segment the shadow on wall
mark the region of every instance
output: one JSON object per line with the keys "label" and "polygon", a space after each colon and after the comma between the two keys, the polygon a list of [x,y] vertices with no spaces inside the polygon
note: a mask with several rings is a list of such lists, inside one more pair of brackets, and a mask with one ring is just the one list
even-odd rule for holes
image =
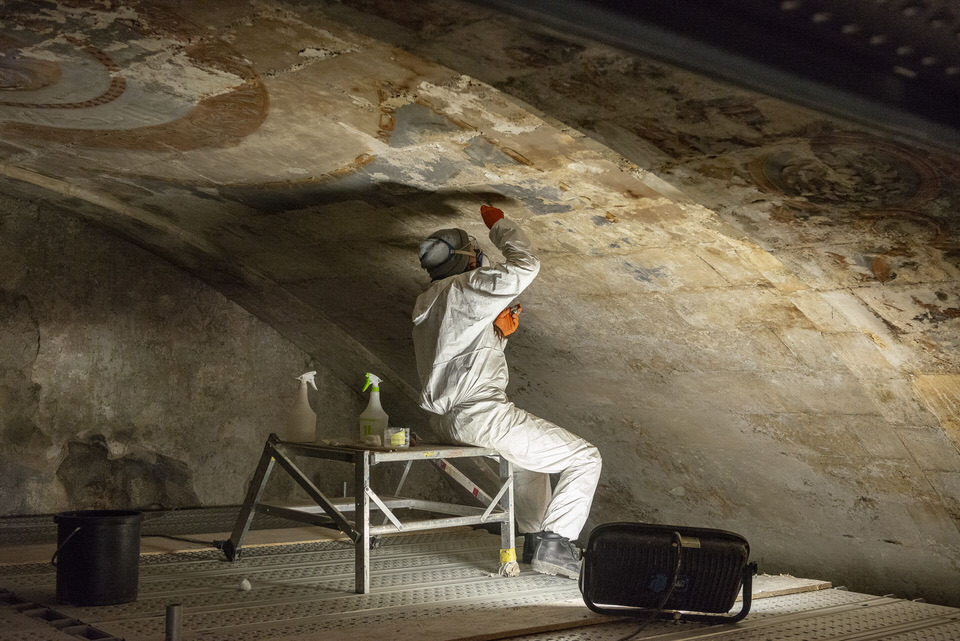
{"label": "shadow on wall", "polygon": [[[161,253],[251,312],[316,358],[325,361],[347,385],[354,385],[368,365],[356,362],[365,352],[393,369],[405,384],[416,387],[417,381],[410,334],[410,315],[415,299],[430,281],[418,262],[418,243],[436,229],[461,226],[478,233],[483,229],[479,213],[479,204],[490,203],[509,211],[516,199],[494,190],[431,190],[395,182],[375,182],[358,173],[332,184],[303,183],[280,186],[219,186],[220,198],[244,205],[234,210],[228,221],[204,230],[204,235],[222,251],[220,255],[201,255],[190,247]],[[347,352],[326,329],[330,322],[357,342],[360,351]],[[421,416],[413,404],[415,395],[409,394],[398,418],[410,420]],[[489,240],[479,238],[485,249],[493,249]],[[476,211],[475,221],[463,212]]]}
{"label": "shadow on wall", "polygon": [[[0,270],[0,327],[0,484],[0,515],[49,513],[66,509],[179,507],[240,502],[246,487],[246,478],[269,431],[277,431],[296,388],[293,375],[316,367],[302,350],[195,278],[103,230],[120,217],[88,225],[66,209],[52,207],[39,198],[19,201],[0,195],[3,231],[0,252],[7,258]],[[328,414],[345,417],[355,414],[356,395],[322,370],[317,383],[328,394]]]}
{"label": "shadow on wall", "polygon": [[219,192],[223,198],[240,203],[262,214],[272,214],[352,202],[362,202],[374,207],[379,207],[391,210],[399,208],[407,215],[414,216],[421,214],[442,217],[453,217],[461,214],[461,210],[449,203],[453,201],[475,201],[479,204],[506,204],[511,200],[494,190],[470,191],[437,189],[427,190],[411,185],[394,182],[375,182],[364,179],[364,174],[357,174],[356,179],[350,178],[332,183],[297,183],[278,188],[274,187],[231,185],[220,187]]}
{"label": "shadow on wall", "polygon": [[[183,507],[207,504],[216,492],[201,451],[189,444],[216,437],[234,452],[229,459],[243,459],[263,444],[256,416],[223,401],[224,381],[210,378],[214,371],[229,372],[230,387],[240,389],[283,367],[295,354],[278,354],[273,340],[262,337],[257,324],[243,321],[213,298],[208,302],[200,287],[182,285],[172,270],[160,270],[164,278],[141,277],[143,254],[124,251],[118,243],[81,233],[76,220],[23,220],[21,234],[35,239],[22,245],[32,275],[55,273],[60,289],[39,288],[40,278],[22,278],[23,294],[37,309],[39,325],[69,322],[67,336],[78,373],[90,362],[102,362],[98,380],[131,376],[126,364],[135,362],[134,372],[154,362],[139,352],[142,342],[154,351],[162,344],[163,367],[199,377],[193,401],[148,417],[153,441],[139,445],[99,423],[95,435],[75,434],[77,413],[96,415],[92,408],[74,407],[70,417],[57,415],[37,432],[46,439],[23,453],[32,460],[41,457],[55,431],[63,444],[63,460],[49,462],[40,477],[20,467],[8,487],[24,487],[27,480],[35,478],[38,492],[8,509],[19,513],[46,512],[62,508]],[[351,373],[362,372],[368,363],[344,351],[327,327],[332,320],[369,353],[392,365],[410,386],[417,386],[409,321],[414,297],[429,283],[416,258],[419,240],[434,229],[471,223],[464,213],[483,201],[504,205],[509,199],[496,191],[430,191],[397,183],[350,188],[310,185],[223,190],[246,207],[219,228],[203,229],[219,251],[209,253],[117,212],[107,212],[88,203],[77,203],[70,210],[181,267],[272,327],[275,331],[334,372],[347,387],[333,389],[332,410],[345,422],[354,420]],[[165,377],[147,376],[135,395],[116,399],[105,382],[97,395],[79,394],[71,403],[94,397],[114,405],[122,417],[142,411],[141,403],[161,404],[178,393],[162,383]],[[403,424],[427,424],[414,402],[393,387],[391,415]],[[217,481],[243,494],[249,469],[218,457]],[[64,280],[60,264],[48,259],[74,247],[84,257]],[[88,325],[110,337],[117,322],[128,342],[91,340],[82,333]],[[180,425],[230,425],[229,442],[204,430],[181,431]],[[61,487],[66,504],[47,504],[53,482]],[[288,306],[276,304],[284,298],[299,301],[305,314],[291,314]],[[58,390],[34,367],[37,383],[54,393]],[[267,414],[280,396],[263,390],[273,399],[258,411]],[[165,454],[185,448],[193,454],[175,459]],[[90,350],[110,349],[111,358],[104,360]],[[254,363],[270,352],[274,364]],[[57,225],[49,234],[35,234],[48,224]],[[232,364],[232,369],[216,369],[216,363]],[[246,280],[250,270],[264,278]],[[327,335],[319,342],[299,339]],[[45,401],[67,407],[51,396]],[[153,320],[143,312],[156,308]],[[191,298],[179,301],[178,291]]]}
{"label": "shadow on wall", "polygon": [[184,462],[153,452],[130,452],[118,457],[111,457],[105,436],[95,435],[86,440],[72,440],[67,444],[66,455],[57,470],[57,477],[63,484],[71,505],[94,509],[115,509],[119,506],[135,506],[139,509],[199,505],[200,501],[192,486],[192,473]]}
{"label": "shadow on wall", "polygon": [[[269,292],[241,303],[290,340],[313,333],[298,344],[320,362],[330,363],[344,382],[359,384],[366,364],[363,353],[350,352],[329,333],[315,337],[327,322],[359,345],[372,362],[382,362],[406,385],[405,391],[388,378],[383,400],[394,425],[414,425],[422,438],[433,439],[426,414],[416,406],[419,384],[413,350],[411,313],[417,296],[429,286],[429,278],[418,262],[418,242],[437,229],[462,226],[477,235],[486,252],[495,248],[481,233],[486,231],[479,214],[479,205],[487,203],[510,210],[527,212],[560,206],[534,189],[527,194],[505,194],[495,190],[428,189],[397,182],[375,182],[361,172],[330,184],[306,183],[278,186],[220,186],[219,196],[243,205],[247,210],[231,218],[230,225],[211,234],[239,264],[263,275],[292,300],[302,305],[310,317],[289,313],[291,305],[277,305]],[[483,488],[495,492],[496,485]],[[473,478],[485,478],[482,471]]]}

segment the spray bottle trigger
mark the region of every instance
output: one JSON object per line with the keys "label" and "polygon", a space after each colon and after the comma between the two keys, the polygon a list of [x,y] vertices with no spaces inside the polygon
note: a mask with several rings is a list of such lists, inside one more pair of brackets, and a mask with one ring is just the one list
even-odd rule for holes
{"label": "spray bottle trigger", "polygon": [[316,371],[309,371],[295,378],[302,382],[308,383],[314,390],[318,391],[317,384],[316,386],[315,379]]}
{"label": "spray bottle trigger", "polygon": [[362,389],[362,391],[366,391],[369,387],[373,386],[373,391],[379,391],[379,388],[382,381],[379,377],[373,374],[368,372],[366,375],[366,383]]}

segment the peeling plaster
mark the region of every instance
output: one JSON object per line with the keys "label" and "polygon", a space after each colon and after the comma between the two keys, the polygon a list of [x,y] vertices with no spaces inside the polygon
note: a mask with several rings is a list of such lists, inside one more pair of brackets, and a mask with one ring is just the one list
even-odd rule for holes
{"label": "peeling plaster", "polygon": [[[417,88],[422,97],[433,99],[443,105],[443,111],[454,117],[472,119],[478,116],[487,122],[489,129],[502,135],[513,135],[534,132],[544,124],[532,114],[519,110],[514,110],[509,115],[509,119],[492,110],[481,90],[479,95],[465,89],[483,87],[477,81],[467,76],[460,76],[451,87],[441,86],[425,81],[420,83]],[[495,91],[490,88],[489,92],[495,96]]]}

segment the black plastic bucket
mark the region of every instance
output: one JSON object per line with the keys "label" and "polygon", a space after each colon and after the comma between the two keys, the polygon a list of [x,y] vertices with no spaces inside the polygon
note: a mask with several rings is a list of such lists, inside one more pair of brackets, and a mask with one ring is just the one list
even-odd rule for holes
{"label": "black plastic bucket", "polygon": [[89,605],[104,605],[124,603],[136,600],[138,590],[141,512],[133,511],[89,510],[56,514],[53,519],[58,525],[58,548],[50,562],[57,568],[56,585],[56,599],[60,604]]}

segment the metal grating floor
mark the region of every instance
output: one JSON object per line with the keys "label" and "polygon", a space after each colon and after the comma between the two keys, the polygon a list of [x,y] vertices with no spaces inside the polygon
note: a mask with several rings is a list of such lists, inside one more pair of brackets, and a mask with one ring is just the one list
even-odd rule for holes
{"label": "metal grating floor", "polygon": [[[683,641],[701,639],[718,641],[960,641],[960,611],[944,607],[829,589],[818,593],[806,593],[776,597],[756,601],[750,615],[742,622],[734,626],[709,626],[694,624],[658,622],[649,624],[634,638],[664,641]],[[516,641],[618,641],[640,628],[636,622],[617,622],[572,630],[512,637]]]}
{"label": "metal grating floor", "polygon": [[[321,640],[474,641],[510,638],[543,641],[616,641],[638,631],[637,621],[606,619],[585,609],[575,581],[525,571],[517,578],[497,577],[499,538],[482,530],[462,530],[389,537],[372,555],[373,592],[363,595],[353,593],[352,544],[340,541],[245,548],[241,560],[229,564],[218,550],[141,556],[139,599],[134,603],[97,607],[76,607],[55,605],[55,571],[47,562],[0,566],[0,641],[126,638],[131,641],[164,640],[165,607],[175,602],[183,605],[184,638],[193,641]],[[633,638],[666,641],[705,639],[715,641],[960,641],[960,609],[831,589],[757,599],[748,618],[733,627],[688,623],[652,622]],[[249,592],[239,589],[244,578],[254,586]]]}

